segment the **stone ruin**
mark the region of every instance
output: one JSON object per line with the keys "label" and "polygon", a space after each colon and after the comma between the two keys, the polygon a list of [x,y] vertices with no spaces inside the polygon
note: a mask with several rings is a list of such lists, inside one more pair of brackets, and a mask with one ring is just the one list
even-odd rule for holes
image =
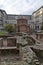
{"label": "stone ruin", "polygon": [[[39,60],[38,59],[34,52],[33,52],[29,46],[27,41],[25,39],[24,40],[22,36],[14,36],[16,37],[12,36],[14,37],[10,36],[11,37],[7,36],[8,37],[4,36],[6,37],[0,38],[0,65],[36,65],[36,61]],[[33,60],[37,60],[35,61]],[[40,61],[38,61],[38,62],[39,62]]]}

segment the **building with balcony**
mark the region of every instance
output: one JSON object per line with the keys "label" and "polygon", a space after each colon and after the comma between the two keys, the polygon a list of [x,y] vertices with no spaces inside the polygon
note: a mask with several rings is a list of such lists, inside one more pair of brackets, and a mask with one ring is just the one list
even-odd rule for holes
{"label": "building with balcony", "polygon": [[40,30],[41,28],[41,27],[43,20],[43,6],[39,8],[39,9],[32,13],[32,19],[34,26],[33,24],[34,30]]}
{"label": "building with balcony", "polygon": [[4,24],[8,22],[6,22],[7,16],[7,15],[5,11],[4,10],[0,10],[0,31],[3,31],[4,29]]}

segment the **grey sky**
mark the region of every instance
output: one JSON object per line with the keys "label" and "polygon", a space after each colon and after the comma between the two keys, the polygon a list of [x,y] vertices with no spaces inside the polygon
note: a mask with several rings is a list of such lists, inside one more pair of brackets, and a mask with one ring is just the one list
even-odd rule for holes
{"label": "grey sky", "polygon": [[8,14],[26,14],[24,15],[28,14],[29,15],[33,13],[31,12],[33,12],[39,8],[39,7],[43,6],[43,0],[0,0],[0,9],[4,9]]}

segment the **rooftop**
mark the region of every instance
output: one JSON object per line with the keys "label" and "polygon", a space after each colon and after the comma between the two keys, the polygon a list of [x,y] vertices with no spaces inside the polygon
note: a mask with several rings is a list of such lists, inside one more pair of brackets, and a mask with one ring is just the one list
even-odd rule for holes
{"label": "rooftop", "polygon": [[41,7],[37,9],[37,10],[32,13],[33,14],[40,10],[42,7],[43,9],[43,6],[41,6]]}

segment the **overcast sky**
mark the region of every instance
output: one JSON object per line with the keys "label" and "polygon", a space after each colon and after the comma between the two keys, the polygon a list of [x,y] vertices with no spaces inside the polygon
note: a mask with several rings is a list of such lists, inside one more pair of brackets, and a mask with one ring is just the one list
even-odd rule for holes
{"label": "overcast sky", "polygon": [[43,6],[43,0],[0,0],[0,9],[4,9],[8,14],[20,14],[29,15],[33,13],[31,12],[33,12],[42,6]]}

